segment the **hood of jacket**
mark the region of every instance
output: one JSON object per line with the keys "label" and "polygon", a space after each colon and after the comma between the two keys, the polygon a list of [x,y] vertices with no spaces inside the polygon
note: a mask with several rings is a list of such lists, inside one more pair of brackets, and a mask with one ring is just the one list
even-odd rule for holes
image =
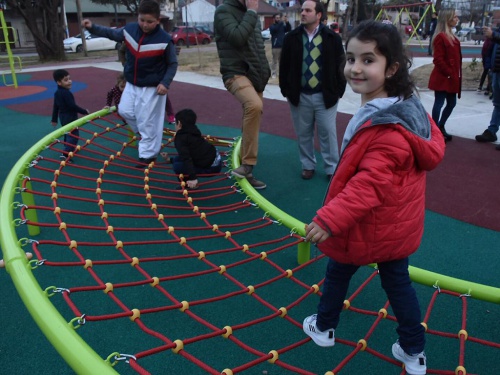
{"label": "hood of jacket", "polygon": [[388,107],[368,114],[363,118],[359,119],[362,125],[360,129],[370,126],[386,125],[392,124],[401,126],[408,131],[402,133],[414,152],[415,157],[420,168],[427,171],[434,169],[442,159],[442,148],[431,137],[431,120],[420,100],[413,95],[409,99],[399,101]]}

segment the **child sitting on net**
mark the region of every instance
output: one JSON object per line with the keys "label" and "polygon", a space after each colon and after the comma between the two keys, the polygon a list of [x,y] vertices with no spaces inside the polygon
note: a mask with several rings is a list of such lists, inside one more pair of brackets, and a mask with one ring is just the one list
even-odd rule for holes
{"label": "child sitting on net", "polygon": [[197,174],[208,174],[219,173],[222,168],[222,159],[215,146],[207,141],[202,135],[196,124],[197,116],[193,110],[189,109],[184,109],[176,113],[175,118],[175,125],[176,133],[174,138],[174,142],[178,155],[171,157],[165,151],[160,155],[169,163],[173,163],[173,169],[176,174],[181,174],[188,175],[186,183],[188,188],[195,189],[198,187],[198,183]]}
{"label": "child sitting on net", "polygon": [[123,73],[120,73],[117,77],[115,86],[110,90],[108,91],[106,101],[106,107],[110,108],[113,104],[117,109],[120,102],[122,94],[124,90],[126,84],[126,80]]}

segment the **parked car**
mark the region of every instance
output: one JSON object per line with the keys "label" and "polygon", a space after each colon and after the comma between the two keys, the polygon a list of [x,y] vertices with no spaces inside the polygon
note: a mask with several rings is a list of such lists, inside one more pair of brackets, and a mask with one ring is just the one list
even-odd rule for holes
{"label": "parked car", "polygon": [[461,37],[468,37],[475,33],[475,28],[471,27],[463,27],[458,31],[456,32],[456,36]]}
{"label": "parked car", "polygon": [[[87,51],[109,50],[120,49],[121,43],[102,37],[92,34],[86,30],[84,34],[85,35],[86,45]],[[76,35],[78,36],[68,38],[63,40],[64,50],[68,52],[83,52],[83,46],[81,36],[81,34]]]}
{"label": "parked car", "polygon": [[270,29],[266,29],[261,32],[261,33],[264,40],[264,41],[267,40],[271,39]]}
{"label": "parked car", "polygon": [[211,43],[211,36],[194,27],[178,26],[179,27],[174,27],[170,33],[172,37],[174,43],[178,46],[184,46],[189,42],[190,45],[207,44]]}
{"label": "parked car", "polygon": [[341,30],[339,26],[338,22],[332,22],[331,24],[330,22],[329,28],[336,33],[341,33]]}
{"label": "parked car", "polygon": [[207,26],[197,25],[196,28],[197,29],[209,35],[213,41],[214,36],[214,32]]}

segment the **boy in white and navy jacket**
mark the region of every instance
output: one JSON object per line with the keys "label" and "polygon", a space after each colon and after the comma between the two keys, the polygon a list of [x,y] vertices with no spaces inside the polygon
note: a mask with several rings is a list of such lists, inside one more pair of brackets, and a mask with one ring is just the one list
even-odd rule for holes
{"label": "boy in white and navy jacket", "polygon": [[138,22],[128,24],[124,27],[115,29],[94,24],[88,19],[82,20],[82,26],[94,34],[125,43],[127,47],[124,73],[127,83],[120,102],[119,114],[131,127],[135,133],[140,133],[141,137],[139,144],[139,161],[138,168],[144,168],[151,162],[156,160],[161,148],[166,99],[169,87],[176,73],[178,64],[174,45],[170,35],[160,27],[160,11],[159,4],[153,0],[143,0],[140,4],[138,10]]}

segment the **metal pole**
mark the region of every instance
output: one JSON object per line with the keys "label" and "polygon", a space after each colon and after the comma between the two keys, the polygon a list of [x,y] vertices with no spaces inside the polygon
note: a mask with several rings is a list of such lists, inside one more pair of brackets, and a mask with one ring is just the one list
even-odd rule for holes
{"label": "metal pole", "polygon": [[86,57],[88,56],[86,42],[85,33],[86,29],[85,28],[81,26],[82,20],[82,12],[81,7],[80,0],[76,0],[77,15],[78,23],[80,26],[81,33],[80,34],[82,41],[82,45],[84,53],[84,56]]}
{"label": "metal pole", "polygon": [[188,49],[190,45],[189,40],[189,28],[188,19],[187,0],[186,2],[185,7],[185,11],[186,23],[185,21],[186,29],[186,45]]}
{"label": "metal pole", "polygon": [[115,25],[113,26],[118,27],[118,23],[117,6],[117,0],[114,0],[113,2],[115,17]]}

